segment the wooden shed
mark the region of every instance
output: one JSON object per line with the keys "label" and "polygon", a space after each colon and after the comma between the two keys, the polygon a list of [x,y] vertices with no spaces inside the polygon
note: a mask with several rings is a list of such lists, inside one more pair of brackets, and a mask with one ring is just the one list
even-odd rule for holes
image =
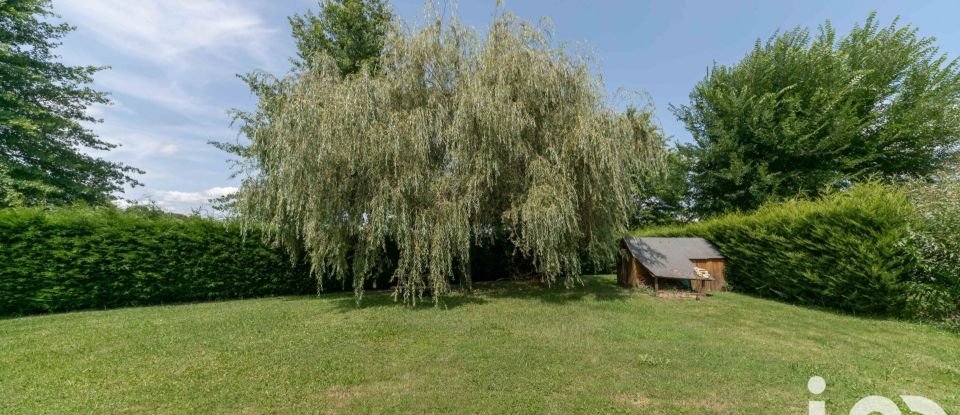
{"label": "wooden shed", "polygon": [[725,258],[714,245],[702,238],[626,237],[620,241],[620,259],[618,263],[618,283],[623,286],[634,287],[644,285],[652,287],[659,293],[661,283],[688,288],[700,295],[706,292],[726,290],[725,269]]}

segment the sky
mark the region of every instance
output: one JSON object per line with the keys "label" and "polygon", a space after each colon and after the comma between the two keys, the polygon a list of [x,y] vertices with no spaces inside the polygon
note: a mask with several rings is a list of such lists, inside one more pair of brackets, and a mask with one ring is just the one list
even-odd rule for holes
{"label": "sky", "polygon": [[[58,52],[67,64],[110,66],[95,77],[95,88],[111,93],[113,104],[89,109],[104,122],[90,126],[100,137],[121,147],[98,156],[144,169],[146,173],[137,177],[144,185],[116,195],[126,200],[152,201],[167,210],[183,213],[199,210],[209,212],[209,199],[237,190],[241,178],[230,178],[229,156],[207,144],[208,140],[236,141],[239,133],[231,126],[230,109],[252,110],[256,102],[237,75],[261,70],[280,75],[288,71],[295,52],[286,16],[319,8],[316,0],[53,0],[54,11],[78,29],[67,37]],[[688,94],[713,64],[734,65],[758,40],[798,26],[815,28],[829,19],[841,35],[875,10],[882,25],[900,16],[901,22],[919,27],[921,35],[936,37],[941,51],[951,57],[960,56],[960,26],[956,22],[960,9],[959,1],[866,1],[856,0],[750,1],[504,0],[505,9],[529,21],[551,20],[556,41],[586,47],[597,59],[597,70],[611,96],[622,90],[643,92],[650,98],[663,131],[676,142],[690,141],[690,135],[670,112],[670,106],[688,103]],[[460,0],[454,8],[461,21],[483,31],[491,20],[497,4],[494,0]],[[420,23],[424,0],[392,0],[393,11],[411,27]]]}

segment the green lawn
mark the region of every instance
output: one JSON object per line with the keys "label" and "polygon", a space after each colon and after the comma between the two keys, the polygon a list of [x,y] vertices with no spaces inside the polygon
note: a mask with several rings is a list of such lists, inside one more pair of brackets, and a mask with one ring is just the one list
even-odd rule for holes
{"label": "green lawn", "polygon": [[849,317],[728,293],[719,294],[704,301],[659,299],[615,287],[613,277],[586,277],[586,286],[568,290],[523,283],[481,283],[472,296],[455,296],[442,308],[406,308],[391,301],[387,293],[368,293],[358,310],[349,294],[340,294],[86,312],[0,320],[0,413],[482,413],[807,414],[807,378],[822,375],[829,385],[823,395],[830,414],[845,414],[860,396],[922,395],[939,402],[949,414],[960,414],[960,335],[914,324]]}

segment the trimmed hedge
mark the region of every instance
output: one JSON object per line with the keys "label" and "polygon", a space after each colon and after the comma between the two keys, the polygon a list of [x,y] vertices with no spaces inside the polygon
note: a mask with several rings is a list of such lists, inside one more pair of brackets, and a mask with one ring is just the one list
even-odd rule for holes
{"label": "trimmed hedge", "polygon": [[913,213],[906,195],[894,189],[876,184],[863,184],[846,191],[833,194],[816,201],[793,201],[765,206],[752,214],[732,214],[689,225],[648,229],[635,232],[638,236],[698,236],[710,240],[728,257],[727,279],[734,290],[797,304],[821,306],[858,313],[902,316],[907,296],[904,281],[911,268],[911,261],[905,245]]}
{"label": "trimmed hedge", "polygon": [[258,232],[248,232],[244,238],[238,224],[162,213],[149,209],[77,208],[46,210],[35,208],[0,209],[0,314],[19,314],[265,296],[316,293],[318,285],[305,265],[293,266],[285,252],[264,245]]}

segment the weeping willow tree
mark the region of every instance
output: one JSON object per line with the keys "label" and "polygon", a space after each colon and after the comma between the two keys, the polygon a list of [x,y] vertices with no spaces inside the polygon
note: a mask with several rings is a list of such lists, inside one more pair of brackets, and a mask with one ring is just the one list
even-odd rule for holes
{"label": "weeping willow tree", "polygon": [[589,57],[554,46],[549,30],[501,14],[483,36],[456,21],[429,17],[424,27],[413,31],[395,26],[385,40],[375,76],[368,69],[343,76],[333,60],[320,55],[316,68],[280,79],[258,72],[246,78],[259,101],[256,112],[238,114],[241,130],[251,143],[240,151],[250,169],[237,198],[242,217],[267,225],[272,241],[308,258],[316,275],[352,283],[359,301],[365,283],[382,264],[388,248],[400,253],[393,267],[394,296],[410,304],[421,300],[426,292],[435,299],[450,291],[455,274],[469,288],[471,247],[489,244],[498,235],[505,235],[519,257],[525,258],[544,282],[577,283],[583,260],[606,261],[613,257],[616,237],[625,230],[633,180],[658,170],[664,142],[643,111],[617,112],[608,102],[601,79],[592,74]]}

